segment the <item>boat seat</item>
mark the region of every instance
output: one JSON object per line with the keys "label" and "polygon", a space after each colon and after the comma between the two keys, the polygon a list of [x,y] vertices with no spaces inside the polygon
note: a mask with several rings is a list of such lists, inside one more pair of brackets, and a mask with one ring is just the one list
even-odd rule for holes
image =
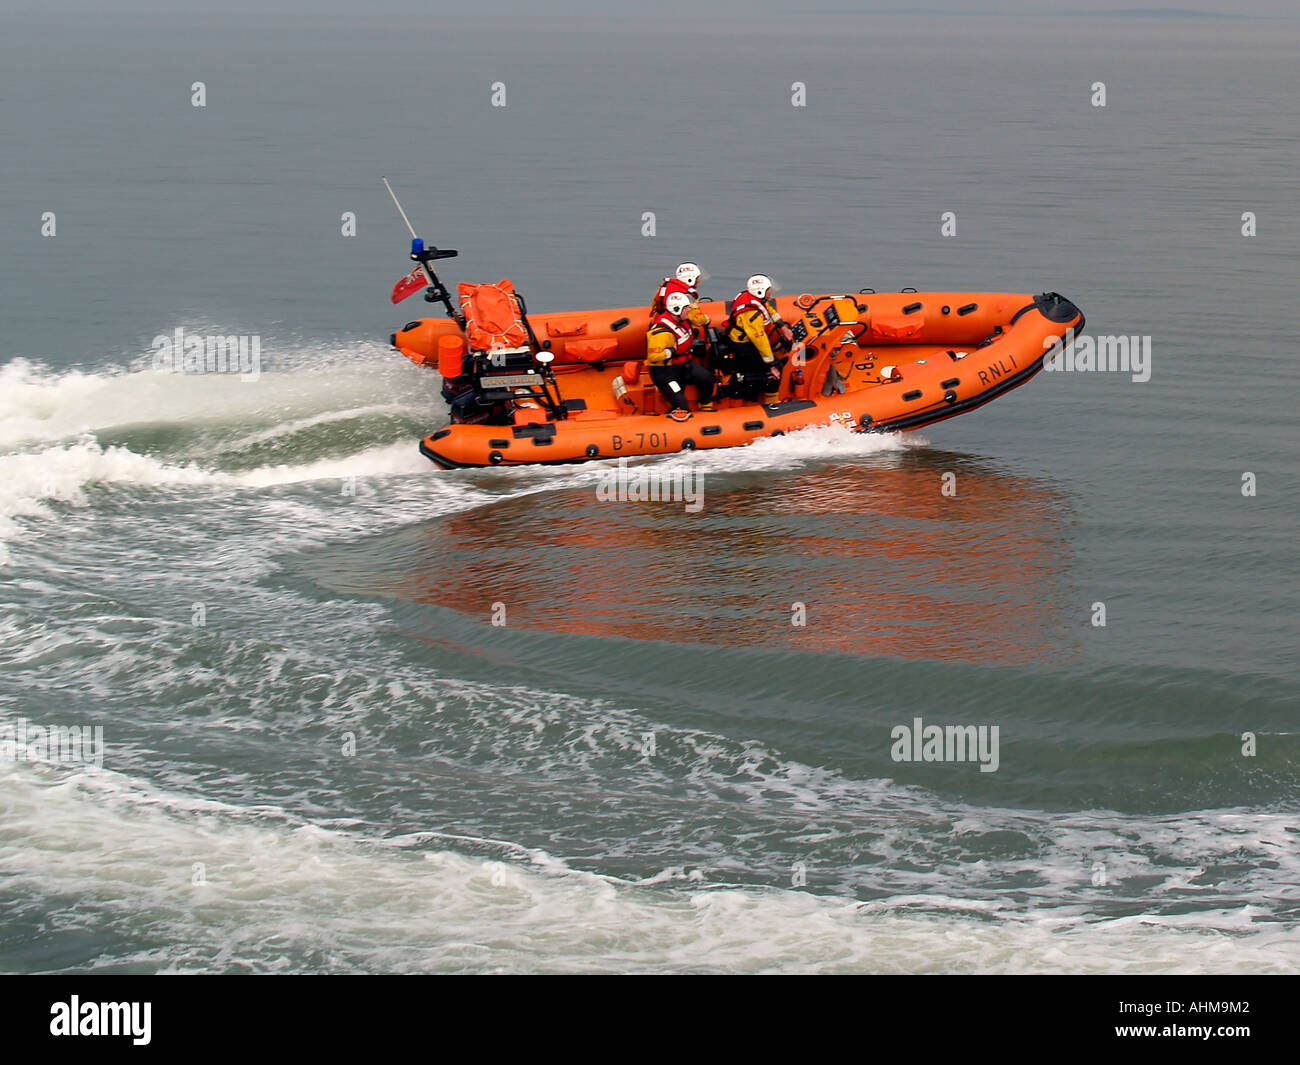
{"label": "boat seat", "polygon": [[803,369],[803,384],[794,384],[793,377],[795,368],[793,359],[787,361],[781,376],[781,396],[790,398],[805,399],[821,396],[821,390],[825,383],[833,358],[831,350],[820,350],[806,360]]}
{"label": "boat seat", "polygon": [[624,404],[632,407],[638,412],[647,411],[658,391],[649,378],[648,374],[643,372],[644,364],[642,360],[630,360],[625,362],[619,375],[614,381],[613,385],[615,397]]}

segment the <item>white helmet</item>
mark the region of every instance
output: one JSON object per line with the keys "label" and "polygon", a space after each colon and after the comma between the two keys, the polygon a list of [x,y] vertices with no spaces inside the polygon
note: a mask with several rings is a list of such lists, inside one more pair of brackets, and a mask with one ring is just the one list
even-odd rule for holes
{"label": "white helmet", "polygon": [[695,262],[683,262],[676,267],[675,276],[679,280],[693,288],[698,282],[702,274],[701,268]]}
{"label": "white helmet", "polygon": [[681,318],[682,316],[690,306],[692,301],[685,293],[675,292],[668,295],[665,301],[665,305],[668,312],[676,317]]}
{"label": "white helmet", "polygon": [[766,275],[760,274],[755,274],[748,279],[746,288],[751,294],[760,299],[765,299],[773,286],[771,278]]}

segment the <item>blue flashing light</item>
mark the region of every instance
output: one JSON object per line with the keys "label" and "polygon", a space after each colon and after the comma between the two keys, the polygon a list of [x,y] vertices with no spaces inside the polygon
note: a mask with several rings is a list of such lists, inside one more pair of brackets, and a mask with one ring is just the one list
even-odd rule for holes
{"label": "blue flashing light", "polygon": [[413,257],[424,252],[424,244],[421,238],[416,237],[412,239],[411,246],[411,253]]}

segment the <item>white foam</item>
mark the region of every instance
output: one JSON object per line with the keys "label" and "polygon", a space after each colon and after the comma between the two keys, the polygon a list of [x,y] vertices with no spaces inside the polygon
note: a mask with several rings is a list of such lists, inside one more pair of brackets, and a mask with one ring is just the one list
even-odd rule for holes
{"label": "white foam", "polygon": [[74,444],[48,448],[38,452],[0,455],[0,566],[10,559],[5,545],[18,532],[17,517],[49,517],[47,502],[60,502],[80,506],[87,502],[84,490],[90,484],[125,483],[144,485],[182,484],[209,484],[221,481],[221,476],[209,473],[192,464],[174,465],[118,447],[103,448],[92,439],[86,438]]}
{"label": "white foam", "polygon": [[415,413],[417,408],[401,403],[384,403],[326,411],[305,417],[291,420],[239,437],[225,445],[230,451],[242,451],[250,447],[276,440],[311,428],[374,415],[398,415]]}
{"label": "white foam", "polygon": [[205,470],[195,463],[173,464],[117,446],[103,447],[92,438],[86,437],[73,444],[61,445],[26,453],[0,455],[0,567],[10,562],[9,544],[22,531],[17,518],[51,519],[50,503],[86,506],[86,488],[105,484],[149,486],[180,485],[233,488],[261,488],[330,479],[357,478],[361,483],[367,478],[428,472],[429,464],[409,442],[371,448],[356,454],[298,465],[273,465],[236,473]]}
{"label": "white foam", "polygon": [[242,485],[262,487],[319,480],[429,473],[431,463],[421,455],[414,443],[402,442],[395,444],[373,448],[353,455],[324,459],[301,465],[275,465],[231,475],[230,479]]}
{"label": "white foam", "polygon": [[52,425],[59,434],[85,431],[81,428],[65,429],[65,424],[85,422],[85,416],[68,418],[68,411],[88,412],[95,409],[95,396],[106,388],[112,379],[110,374],[88,374],[74,370],[54,375],[22,358],[0,366],[0,443],[49,439]]}
{"label": "white foam", "polygon": [[11,560],[7,545],[20,532],[20,518],[48,518],[50,502],[85,506],[87,486],[102,484],[169,485],[180,484],[256,488],[351,476],[356,478],[429,472],[429,464],[419,455],[415,441],[366,448],[355,454],[299,464],[280,464],[234,473],[203,468],[182,449],[181,455],[144,455],[123,446],[101,447],[96,435],[134,425],[170,425],[184,429],[213,428],[230,438],[221,449],[237,452],[319,425],[373,415],[409,415],[433,408],[437,379],[400,360],[350,362],[326,367],[309,363],[290,372],[262,374],[256,382],[242,382],[237,375],[173,375],[148,369],[56,372],[21,358],[0,366],[0,447],[11,453],[0,455],[0,566]]}
{"label": "white foam", "polygon": [[66,440],[81,435],[136,425],[171,424],[192,427],[203,424],[227,424],[245,430],[256,424],[268,429],[324,416],[354,416],[377,408],[392,409],[395,394],[414,394],[422,403],[432,403],[438,379],[401,360],[303,368],[288,372],[264,372],[254,381],[241,381],[238,375],[160,373],[147,368],[130,372],[54,372],[20,358],[0,367],[0,445],[16,446]]}
{"label": "white foam", "polygon": [[613,971],[725,970],[743,972],[1288,972],[1296,969],[1292,931],[1238,914],[1232,937],[1177,919],[1136,917],[1090,923],[991,918],[966,913],[914,914],[788,889],[638,885],[574,871],[542,854],[485,861],[446,851],[422,851],[411,837],[370,841],[336,828],[297,822],[268,807],[253,811],[173,795],[103,770],[0,764],[6,810],[0,825],[0,869],[11,889],[33,896],[73,896],[104,937],[169,943],[145,954],[103,956],[99,965],[141,962],[166,970],[196,971],[235,968],[280,972],[310,965],[334,970]]}
{"label": "white foam", "polygon": [[896,456],[912,448],[927,446],[930,441],[916,434],[855,432],[841,425],[825,425],[796,430],[779,437],[764,437],[745,447],[698,451],[671,458],[699,463],[710,471],[731,472],[796,469],[814,462]]}

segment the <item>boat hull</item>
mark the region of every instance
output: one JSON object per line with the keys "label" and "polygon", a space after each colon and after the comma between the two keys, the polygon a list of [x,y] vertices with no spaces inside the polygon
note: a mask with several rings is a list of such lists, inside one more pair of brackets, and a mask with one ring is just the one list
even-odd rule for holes
{"label": "boat hull", "polygon": [[[616,349],[590,323],[632,317],[629,310],[587,312],[582,340],[600,342],[578,346],[567,360],[562,348],[556,359],[557,382],[576,408],[560,419],[544,418],[540,410],[516,411],[514,425],[455,424],[431,433],[420,442],[421,453],[443,468],[563,463],[739,446],[812,426],[841,425],[858,432],[910,430],[968,412],[1023,384],[1039,372],[1053,348],[1084,328],[1084,316],[1073,303],[1053,293],[1039,295],[936,293],[898,293],[838,297],[840,307],[859,307],[855,322],[842,315],[838,324],[810,342],[801,356],[802,375],[790,361],[782,375],[780,401],[769,405],[728,401],[715,412],[697,412],[686,423],[670,420],[642,374],[640,399],[631,408],[617,400],[608,382],[622,371],[619,354],[637,355],[645,333],[620,338]],[[576,316],[532,316],[539,335],[576,330]],[[803,312],[793,301],[782,301],[782,313],[791,321]],[[445,326],[418,323],[432,340]],[[602,350],[604,358],[583,362],[581,352]],[[725,320],[725,308],[709,309],[716,325]],[[828,378],[846,388],[842,393],[825,386]]]}

